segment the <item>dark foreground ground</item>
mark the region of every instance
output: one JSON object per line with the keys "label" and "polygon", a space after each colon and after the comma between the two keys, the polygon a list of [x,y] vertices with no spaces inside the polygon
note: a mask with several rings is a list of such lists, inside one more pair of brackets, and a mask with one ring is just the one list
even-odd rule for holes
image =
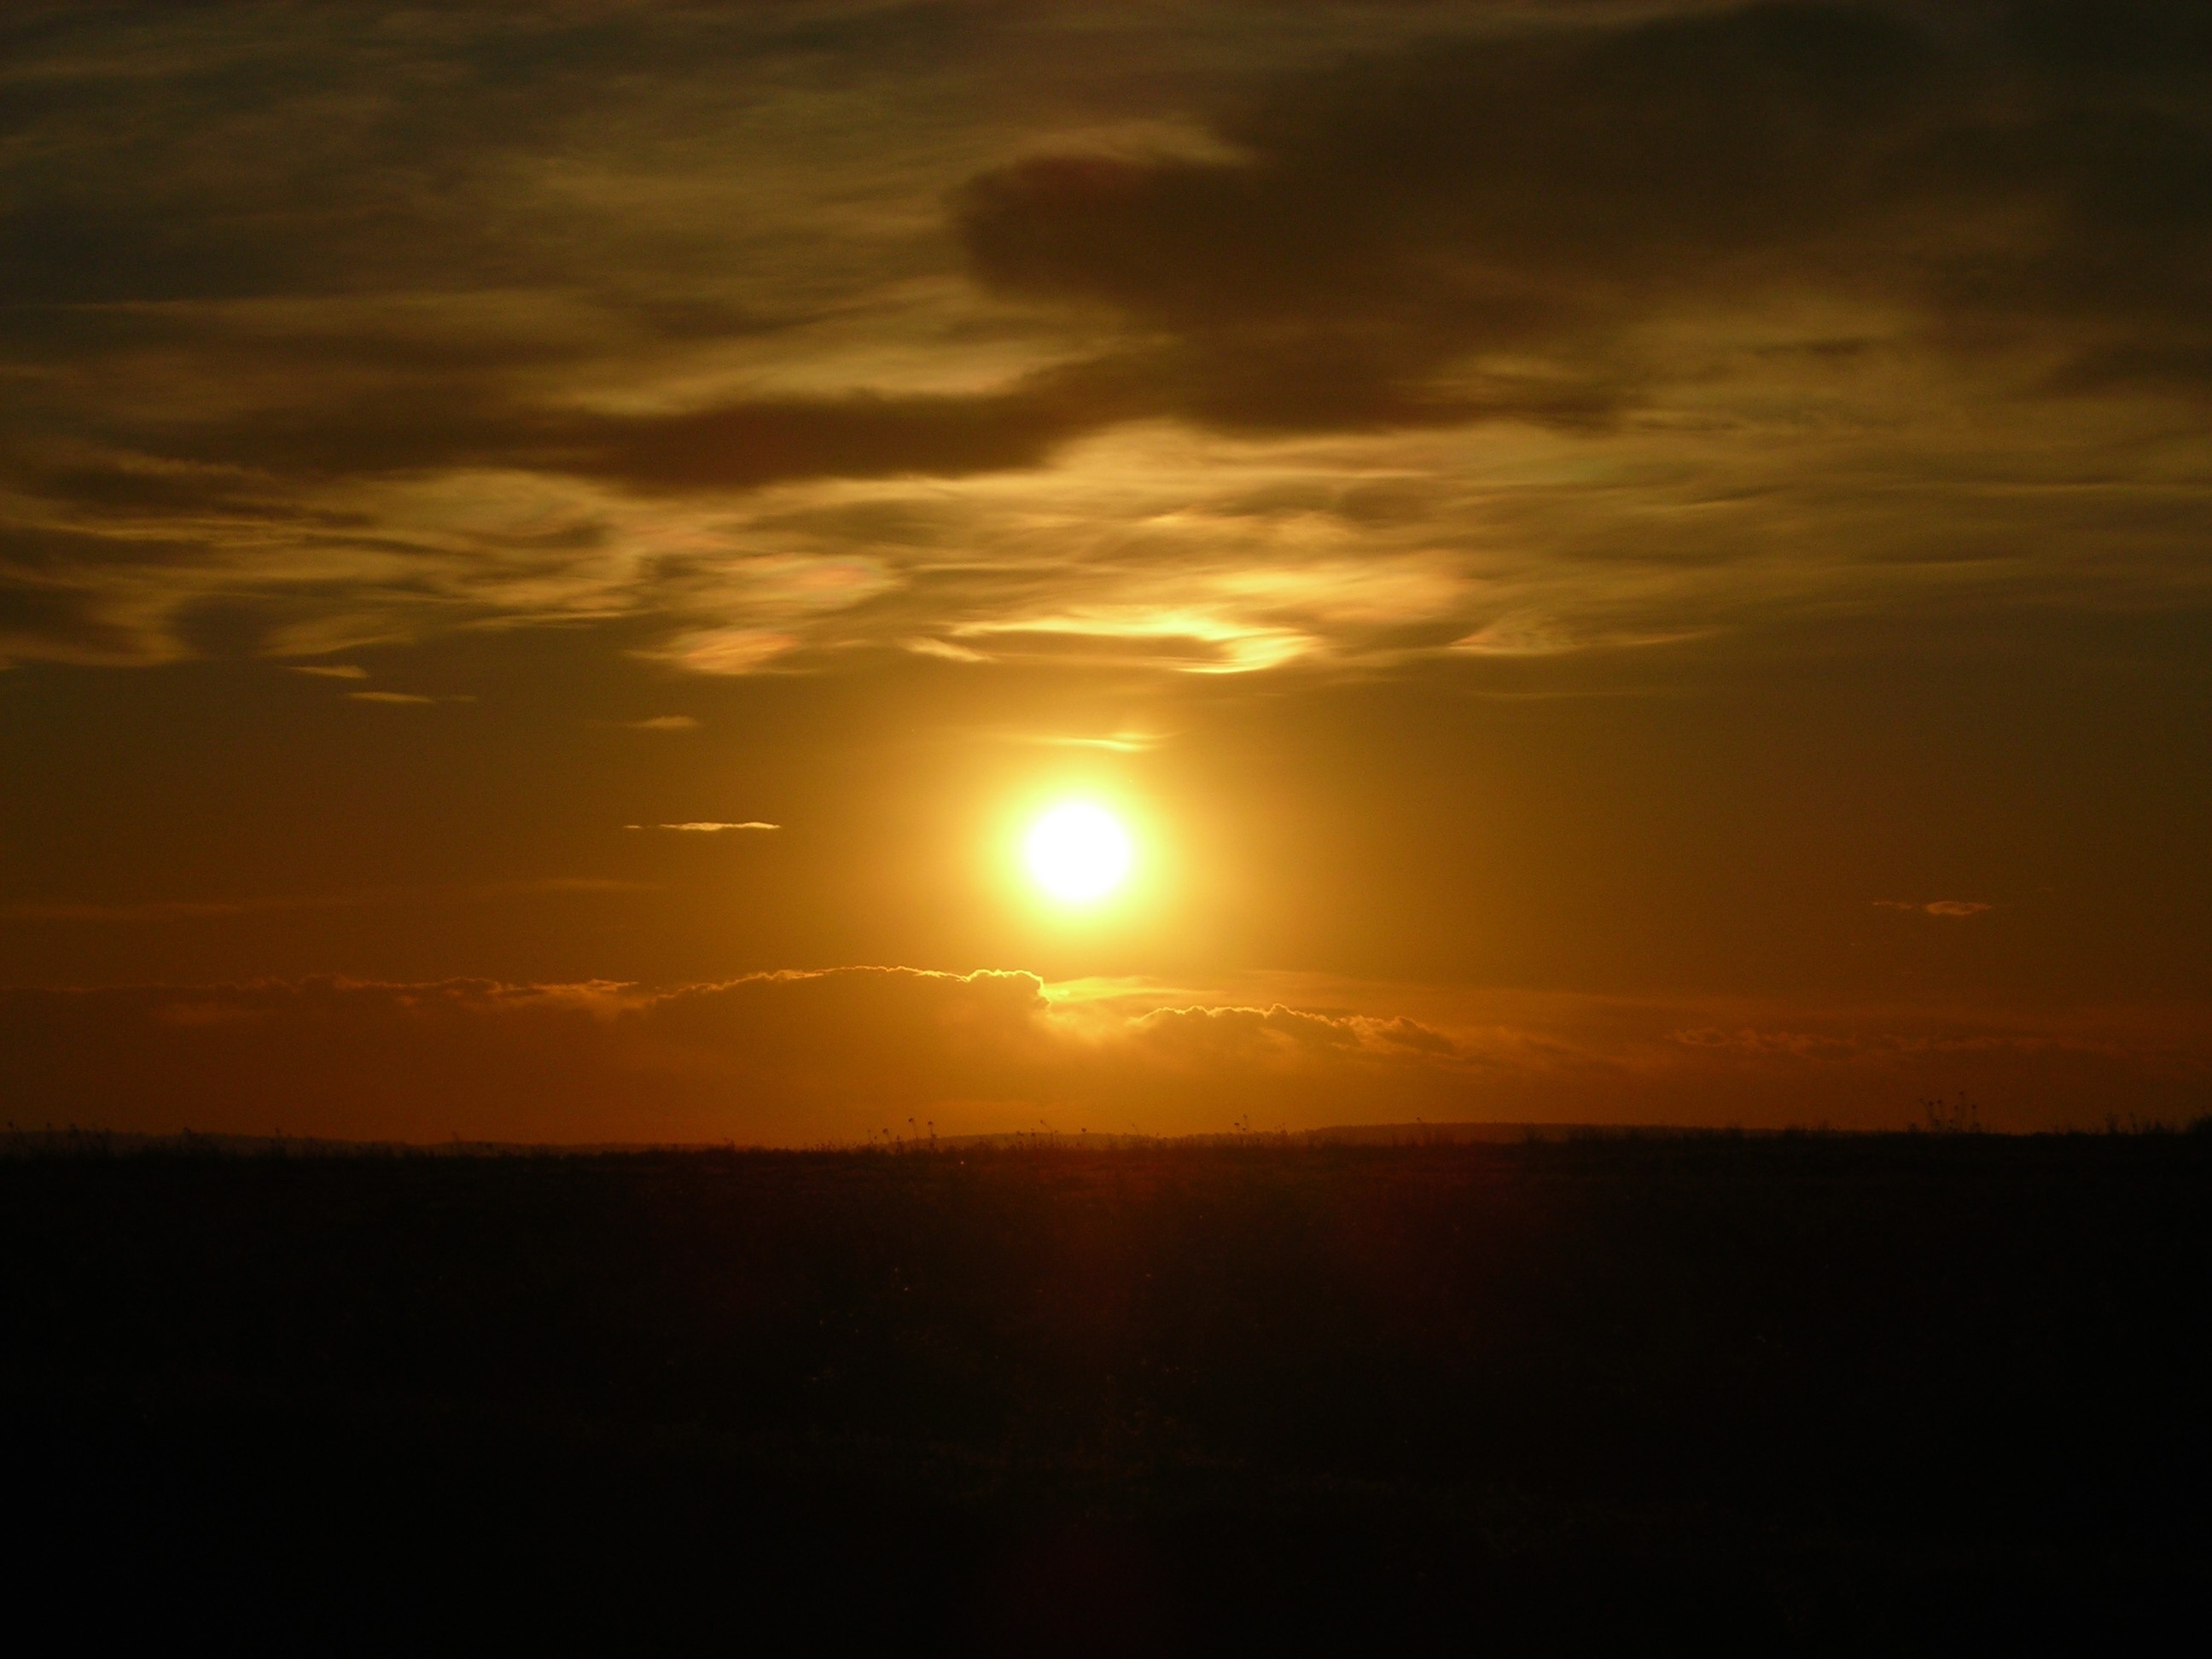
{"label": "dark foreground ground", "polygon": [[518,1645],[533,1637],[628,1650],[695,1644],[775,1652],[871,1638],[898,1651],[1215,1653],[1330,1641],[1353,1651],[1590,1651],[1679,1638],[1771,1650],[2194,1649],[2212,1585],[2206,1324],[2212,1293],[2212,1135],[1970,1137],[1601,1139],[1550,1145],[503,1158],[40,1155],[0,1158],[0,1358],[10,1622],[53,1611],[74,1648],[147,1628],[301,1650]]}

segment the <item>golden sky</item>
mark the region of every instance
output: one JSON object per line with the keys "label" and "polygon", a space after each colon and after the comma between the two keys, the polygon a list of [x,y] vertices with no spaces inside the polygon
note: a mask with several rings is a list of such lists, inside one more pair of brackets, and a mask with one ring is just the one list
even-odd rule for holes
{"label": "golden sky", "polygon": [[[2184,0],[1919,4],[579,3],[530,6],[15,4],[0,38],[0,1087],[20,1120],[371,1135],[819,1140],[891,1127],[1179,1130],[1445,1118],[1897,1124],[1960,1090],[2020,1127],[2212,1107],[2212,15]],[[1078,799],[1109,810],[1128,836],[1129,879],[1096,902],[1060,903],[1030,878],[1022,839],[1041,812]]]}

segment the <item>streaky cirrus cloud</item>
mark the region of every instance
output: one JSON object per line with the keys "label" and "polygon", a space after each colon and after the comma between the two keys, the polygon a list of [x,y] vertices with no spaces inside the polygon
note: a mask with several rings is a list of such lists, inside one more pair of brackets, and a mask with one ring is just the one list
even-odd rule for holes
{"label": "streaky cirrus cloud", "polygon": [[2028,1022],[1994,1013],[1795,1008],[1498,994],[1468,999],[1450,1021],[1329,1009],[1188,1001],[1188,993],[1119,985],[1052,988],[1026,972],[847,968],[774,973],[658,991],[610,982],[518,986],[472,979],[404,985],[343,981],[0,991],[0,1086],[13,1119],[152,1132],[274,1130],[349,1138],[817,1142],[927,1121],[945,1133],[1036,1128],[1162,1133],[1445,1120],[1860,1124],[1895,1127],[1917,1120],[1919,1101],[1966,1089],[1999,1127],[2100,1123],[2118,1099],[2135,1114],[2183,1119],[2212,1108],[2212,1032],[2200,1011],[2111,1010]]}

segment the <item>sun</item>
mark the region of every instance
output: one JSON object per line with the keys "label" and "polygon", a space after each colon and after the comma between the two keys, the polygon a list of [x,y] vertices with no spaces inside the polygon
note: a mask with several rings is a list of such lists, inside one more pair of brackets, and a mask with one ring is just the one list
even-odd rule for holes
{"label": "sun", "polygon": [[1118,818],[1095,803],[1079,801],[1060,805],[1045,812],[1031,826],[1024,844],[1026,864],[1032,877],[1048,895],[1064,903],[1094,903],[1115,891],[1127,878],[1134,858],[1130,837]]}

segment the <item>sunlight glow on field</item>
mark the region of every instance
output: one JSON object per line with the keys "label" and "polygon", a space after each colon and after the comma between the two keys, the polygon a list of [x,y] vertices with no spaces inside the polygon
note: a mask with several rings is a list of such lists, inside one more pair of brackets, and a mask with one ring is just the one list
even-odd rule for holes
{"label": "sunlight glow on field", "polygon": [[1027,835],[1024,848],[1026,866],[1032,878],[1052,897],[1066,903],[1087,904],[1100,901],[1123,885],[1134,858],[1128,832],[1114,815],[1095,803],[1079,801],[1055,806],[1036,820]]}

